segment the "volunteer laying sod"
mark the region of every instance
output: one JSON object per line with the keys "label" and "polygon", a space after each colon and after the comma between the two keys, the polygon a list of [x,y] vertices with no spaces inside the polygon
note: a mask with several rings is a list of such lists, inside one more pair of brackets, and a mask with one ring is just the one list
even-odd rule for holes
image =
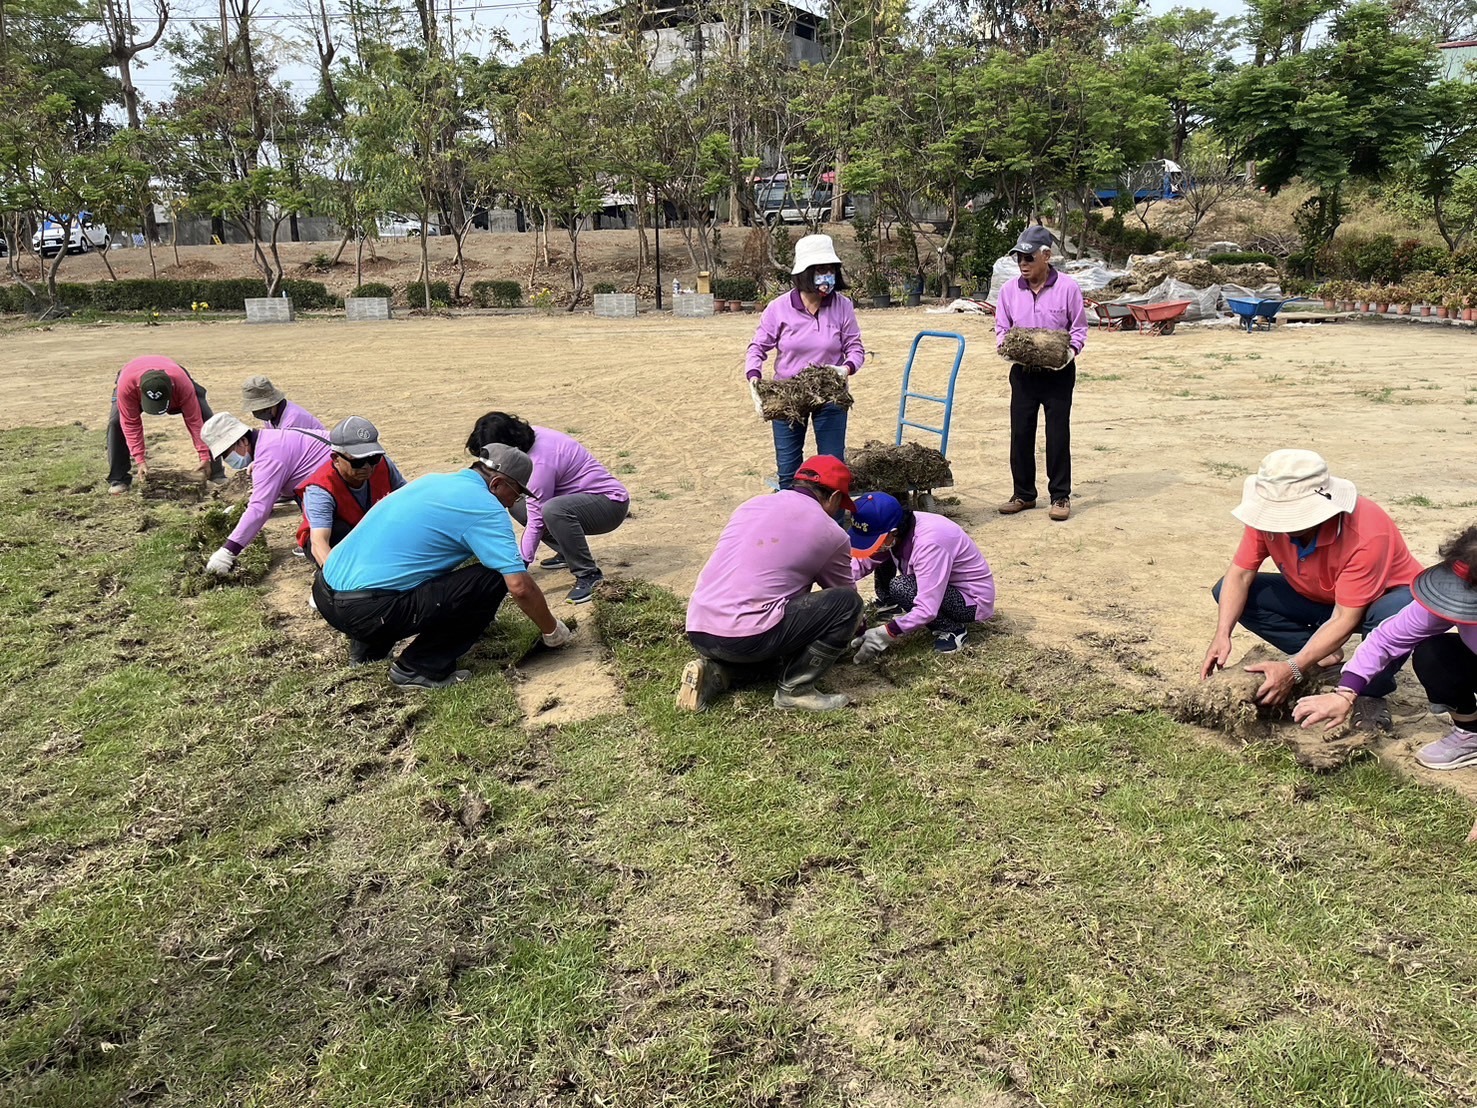
{"label": "volunteer laying sod", "polygon": [[326,433],[326,428],[320,420],[300,406],[287,399],[284,393],[265,376],[257,375],[246,378],[242,386],[242,406],[267,428],[281,430],[294,427]]}
{"label": "volunteer laying sod", "polygon": [[212,456],[202,436],[202,426],[213,416],[204,387],[195,382],[181,365],[163,356],[147,355],[129,361],[118,374],[111,402],[107,434],[107,446],[109,493],[115,495],[127,492],[131,485],[130,461],[140,477],[147,477],[147,450],[140,415],[180,414],[201,459],[201,477],[221,482],[226,478],[220,461]]}
{"label": "volunteer laying sod", "polygon": [[376,427],[364,417],[352,416],[338,423],[328,435],[331,455],[306,481],[294,490],[302,505],[303,516],[296,539],[299,548],[319,567],[325,563],[332,547],[341,542],[375,504],[407,483],[380,443]]}

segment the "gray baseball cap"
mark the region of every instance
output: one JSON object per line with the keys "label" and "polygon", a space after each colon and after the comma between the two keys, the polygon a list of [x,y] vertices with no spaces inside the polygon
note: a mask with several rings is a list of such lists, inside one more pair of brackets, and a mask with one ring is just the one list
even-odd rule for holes
{"label": "gray baseball cap", "polygon": [[337,453],[356,460],[386,453],[378,439],[377,429],[366,417],[350,416],[337,423],[329,433],[329,442],[332,449]]}
{"label": "gray baseball cap", "polygon": [[1040,250],[1053,248],[1054,240],[1052,233],[1046,228],[1037,224],[1026,228],[1021,234],[1009,253],[1013,255],[1024,254],[1033,258]]}
{"label": "gray baseball cap", "polygon": [[481,453],[481,459],[486,468],[494,472],[500,473],[517,483],[526,494],[534,467],[532,459],[524,452],[514,447],[499,443],[485,445]]}

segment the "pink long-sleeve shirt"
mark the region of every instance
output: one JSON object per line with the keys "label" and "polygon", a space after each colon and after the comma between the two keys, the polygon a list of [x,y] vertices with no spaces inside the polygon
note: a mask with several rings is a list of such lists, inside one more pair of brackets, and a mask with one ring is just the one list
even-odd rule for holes
{"label": "pink long-sleeve shirt", "polygon": [[202,462],[208,464],[211,460],[210,451],[201,437],[203,418],[193,381],[185,369],[171,359],[156,354],[133,359],[122,368],[117,379],[116,394],[120,423],[130,455],[136,463],[145,463],[146,447],[142,428],[140,380],[147,372],[162,371],[168,375],[172,386],[172,395],[166,414],[181,414]]}
{"label": "pink long-sleeve shirt", "polygon": [[916,575],[917,593],[912,609],[887,624],[889,633],[896,638],[924,626],[937,617],[947,588],[951,586],[958,588],[966,603],[974,605],[977,621],[984,621],[992,618],[996,590],[990,566],[969,535],[957,524],[941,515],[921,512],[915,514],[915,530],[907,542],[871,558],[852,560],[852,576],[859,581],[888,560],[895,561],[899,573]]}
{"label": "pink long-sleeve shirt", "polygon": [[530,495],[526,501],[527,522],[519,545],[525,562],[531,562],[536,554],[545,529],[541,504],[558,496],[584,493],[603,496],[613,501],[629,502],[629,491],[580,443],[569,435],[544,427],[534,426],[535,440],[528,453],[534,464],[528,487]]}
{"label": "pink long-sleeve shirt", "polygon": [[328,430],[319,419],[300,406],[290,401],[285,401],[281,415],[274,421],[269,421],[264,424],[266,428],[280,430],[295,428],[312,431],[326,435]]}
{"label": "pink long-sleeve shirt", "polygon": [[1086,343],[1088,327],[1083,295],[1077,282],[1052,269],[1040,293],[1033,293],[1024,277],[1009,281],[1001,288],[996,306],[995,321],[998,348],[1013,327],[1050,329],[1069,332],[1069,342],[1074,355],[1081,352]]}
{"label": "pink long-sleeve shirt", "polygon": [[1469,650],[1477,654],[1477,625],[1457,624],[1434,614],[1417,602],[1413,602],[1385,620],[1362,642],[1342,671],[1339,684],[1361,695],[1371,679],[1396,658],[1408,654],[1422,641],[1448,632],[1454,627]]}
{"label": "pink long-sleeve shirt", "polygon": [[717,547],[699,574],[687,611],[686,630],[728,638],[741,638],[763,633],[782,621],[788,602],[809,593],[814,585],[852,588],[848,535],[825,511],[821,504],[805,491],[787,490],[750,499],[735,510],[720,536]]}
{"label": "pink long-sleeve shirt", "polygon": [[792,378],[811,365],[845,365],[852,375],[860,369],[865,359],[854,303],[839,292],[826,297],[815,316],[807,310],[799,292],[792,289],[788,295],[777,297],[765,308],[747,352],[746,377],[760,379],[764,361],[772,350],[775,355],[775,378],[780,379]]}
{"label": "pink long-sleeve shirt", "polygon": [[292,496],[295,489],[306,481],[329,457],[330,449],[326,436],[300,429],[277,430],[262,429],[255,432],[251,477],[252,489],[248,505],[224,545],[232,554],[238,554],[257,535],[279,499]]}

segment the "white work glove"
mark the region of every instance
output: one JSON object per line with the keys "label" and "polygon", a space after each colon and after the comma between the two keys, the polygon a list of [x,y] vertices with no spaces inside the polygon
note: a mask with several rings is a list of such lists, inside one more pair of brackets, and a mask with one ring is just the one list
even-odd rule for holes
{"label": "white work glove", "polygon": [[551,632],[542,635],[543,644],[550,648],[558,648],[564,646],[573,639],[573,633],[567,625],[556,617],[556,628]]}
{"label": "white work glove", "polygon": [[749,381],[749,387],[756,414],[762,417],[763,413],[763,403],[757,388],[757,380],[751,378]]}
{"label": "white work glove", "polygon": [[825,368],[833,369],[844,381],[850,377],[850,372],[847,366],[843,365],[829,365]]}
{"label": "white work glove", "polygon": [[213,553],[205,565],[206,572],[218,576],[226,576],[236,567],[237,557],[223,546]]}
{"label": "white work glove", "polygon": [[855,664],[864,664],[877,661],[888,648],[893,640],[884,624],[866,631],[859,641],[861,645],[853,659]]}

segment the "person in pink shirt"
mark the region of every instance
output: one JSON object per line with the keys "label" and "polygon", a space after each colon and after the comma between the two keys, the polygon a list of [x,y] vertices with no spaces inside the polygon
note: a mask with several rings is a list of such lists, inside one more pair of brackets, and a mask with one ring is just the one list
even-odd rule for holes
{"label": "person in pink shirt", "polygon": [[1011,251],[1020,268],[1021,278],[1006,283],[998,295],[995,318],[998,350],[1013,327],[1067,331],[1072,358],[1064,368],[1041,369],[1015,364],[1010,369],[1011,399],[1010,463],[1013,485],[1012,497],[998,507],[1001,514],[1016,514],[1037,506],[1036,463],[1036,434],[1038,410],[1045,410],[1045,447],[1051,520],[1066,521],[1070,516],[1071,479],[1070,416],[1076,373],[1075,357],[1083,350],[1087,335],[1087,320],[1081,288],[1074,280],[1058,273],[1051,265],[1053,237],[1044,226],[1027,227]]}
{"label": "person in pink shirt", "polygon": [[222,481],[226,478],[220,462],[213,460],[201,436],[202,425],[214,414],[207,401],[206,389],[194,381],[181,365],[163,356],[149,355],[133,359],[122,368],[116,381],[107,431],[107,445],[109,493],[115,495],[127,492],[131,486],[133,468],[142,477],[147,478],[147,454],[141,416],[175,414],[182,417],[199,456],[201,475],[213,481]]}
{"label": "person in pink shirt", "polygon": [[[845,379],[858,372],[865,358],[853,301],[841,294],[847,287],[830,235],[805,235],[796,245],[791,291],[773,299],[764,311],[747,352],[746,371],[757,412],[762,408],[755,385],[761,378],[764,361],[773,351],[776,379],[789,379],[812,365],[828,366]],[[790,488],[804,453],[806,423],[772,422],[779,488]],[[817,453],[844,460],[847,410],[831,403],[811,414]]]}
{"label": "person in pink shirt", "polygon": [[732,672],[779,660],[783,667],[773,703],[777,707],[828,711],[848,704],[845,694],[823,694],[815,684],[834,664],[860,629],[863,605],[852,580],[847,535],[835,518],[855,506],[850,498],[851,473],[844,463],[830,456],[815,456],[798,467],[792,489],[753,498],[738,507],[723,530],[715,550],[700,573],[687,609],[686,631],[700,658],[685,667],[677,705],[688,710],[703,710],[714,695],[728,687]]}
{"label": "person in pink shirt", "polygon": [[524,452],[535,462],[527,496],[516,502],[510,512],[524,528],[520,546],[525,563],[532,564],[542,541],[555,552],[539,564],[546,569],[568,568],[576,580],[565,600],[576,605],[589,602],[604,577],[590,550],[586,536],[612,533],[625,519],[629,510],[629,492],[583,445],[570,436],[502,412],[489,412],[476,423],[466,446],[475,457],[490,443],[501,443]]}
{"label": "person in pink shirt", "polygon": [[894,641],[924,627],[933,633],[935,652],[954,653],[964,645],[969,626],[993,617],[996,587],[989,564],[971,538],[958,525],[944,516],[905,509],[895,497],[883,492],[871,492],[857,499],[850,532],[852,575],[857,581],[874,574],[878,615],[893,617],[866,632],[855,659],[859,663],[876,660]]}

